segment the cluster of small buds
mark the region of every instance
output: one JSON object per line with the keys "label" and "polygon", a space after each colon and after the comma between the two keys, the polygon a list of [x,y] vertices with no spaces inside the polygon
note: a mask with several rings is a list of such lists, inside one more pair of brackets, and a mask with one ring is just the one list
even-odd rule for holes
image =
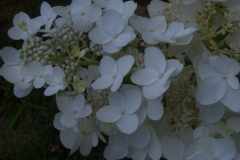
{"label": "cluster of small buds", "polygon": [[27,39],[23,45],[22,49],[19,50],[19,58],[23,60],[25,65],[26,64],[31,63],[31,62],[36,60],[37,61],[46,61],[51,53],[51,52],[47,51],[50,49],[50,46],[44,42],[43,42],[42,38],[38,37],[32,37],[29,39]]}
{"label": "cluster of small buds", "polygon": [[108,99],[108,95],[110,90],[109,89],[97,90],[90,88],[88,88],[87,91],[87,103],[92,106],[93,112],[94,113],[96,113],[99,108],[103,108],[102,107],[109,104]]}

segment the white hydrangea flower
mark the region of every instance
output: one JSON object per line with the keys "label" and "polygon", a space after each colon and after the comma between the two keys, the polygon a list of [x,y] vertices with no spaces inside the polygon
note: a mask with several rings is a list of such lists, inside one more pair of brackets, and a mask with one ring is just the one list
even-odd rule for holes
{"label": "white hydrangea flower", "polygon": [[133,158],[138,156],[144,154],[144,150],[147,145],[149,144],[151,136],[151,132],[150,131],[146,126],[142,125],[137,129],[137,130],[130,135],[121,133],[118,133],[110,136],[109,138],[109,142],[107,146],[104,151],[104,157],[109,160],[116,159],[121,159],[125,157]]}
{"label": "white hydrangea flower", "polygon": [[79,71],[78,72],[79,77],[83,79],[82,80],[84,81],[85,88],[86,86],[87,88],[91,86],[92,81],[96,80],[99,76],[100,72],[99,71],[99,67],[97,66],[89,65],[88,69],[84,68],[83,68]]}
{"label": "white hydrangea flower", "polygon": [[113,9],[111,10],[115,10],[120,14],[121,14],[123,19],[126,24],[128,23],[128,19],[133,15],[135,10],[136,10],[137,6],[137,5],[138,4],[133,1],[129,1],[123,2],[123,0],[109,0],[106,4],[106,10]]}
{"label": "white hydrangea flower", "polygon": [[105,56],[101,59],[100,64],[100,71],[101,77],[100,77],[93,82],[91,86],[95,89],[103,89],[107,88],[111,86],[111,91],[114,92],[118,90],[122,83],[124,77],[130,70],[131,69],[134,62],[134,58],[130,55],[127,55],[122,57],[116,61],[112,58],[109,56]]}
{"label": "white hydrangea flower", "polygon": [[63,69],[58,66],[55,66],[53,69],[53,73],[51,74],[46,74],[44,77],[45,82],[49,85],[45,90],[44,93],[45,96],[50,96],[56,93],[60,90],[64,90],[65,89],[67,85],[65,79],[65,74],[63,70]]}
{"label": "white hydrangea flower", "polygon": [[22,12],[19,13],[14,16],[13,22],[14,26],[8,30],[8,33],[9,37],[15,40],[19,40],[21,39],[26,40],[30,36],[36,33],[40,28],[41,24],[42,23],[36,20],[30,18],[26,13]]}
{"label": "white hydrangea flower", "polygon": [[105,8],[107,3],[108,3],[109,0],[93,0],[93,4],[98,6],[102,8]]}
{"label": "white hydrangea flower", "polygon": [[80,119],[77,125],[78,126],[71,127],[73,128],[62,129],[60,133],[60,139],[62,143],[66,148],[71,149],[70,155],[71,154],[73,154],[80,146],[80,153],[85,156],[88,156],[90,153],[92,149],[92,147],[96,147],[98,144],[98,138],[100,138],[103,142],[107,142],[106,141],[105,139],[92,123],[92,117],[88,117],[90,118],[84,118]]}
{"label": "white hydrangea flower", "polygon": [[205,63],[201,62],[197,67],[197,72],[201,80],[202,80],[199,85],[196,93],[196,97],[199,102],[204,105],[209,105],[217,102],[220,101],[226,106],[233,111],[236,112],[240,111],[240,105],[239,107],[240,99],[240,95],[239,82],[237,77],[235,76],[239,73],[240,69],[239,64],[235,59],[229,58],[225,55],[221,55],[221,56],[214,58],[214,60],[210,63]]}
{"label": "white hydrangea flower", "polygon": [[115,123],[119,130],[124,133],[129,134],[130,134],[137,130],[139,123],[137,115],[135,113],[140,106],[142,102],[142,96],[140,91],[136,89],[130,89],[122,93],[118,92],[110,92],[108,97],[109,103],[111,105],[103,106],[105,107],[99,109],[96,113],[96,117],[101,121],[107,123]]}
{"label": "white hydrangea flower", "polygon": [[35,88],[39,88],[43,87],[43,86],[45,83],[44,76],[47,74],[51,74],[53,73],[53,69],[51,65],[47,65],[43,66],[42,65],[40,62],[36,61],[32,61],[29,65],[30,66],[30,70],[33,76],[33,85]]}
{"label": "white hydrangea flower", "polygon": [[131,79],[135,84],[142,85],[143,87],[143,94],[145,98],[150,99],[154,99],[162,95],[169,87],[171,82],[169,78],[175,76],[179,74],[183,68],[183,67],[182,63],[181,65],[178,60],[171,59],[166,61],[165,57],[161,50],[155,47],[150,47],[145,50],[144,60],[145,68],[140,70],[139,70],[131,75]]}
{"label": "white hydrangea flower", "polygon": [[197,31],[196,30],[196,28],[192,27],[185,29],[184,28],[184,24],[182,23],[176,22],[172,22],[167,28],[166,32],[164,34],[157,32],[153,36],[154,39],[164,42],[167,42],[173,45],[183,45],[187,44],[192,40],[193,36],[193,32]]}
{"label": "white hydrangea flower", "polygon": [[121,48],[125,46],[134,39],[135,39],[136,36],[133,29],[129,25],[125,24],[123,18],[117,11],[110,9],[105,12],[105,13],[102,18],[100,18],[97,22],[97,27],[93,28],[89,33],[88,36],[91,41],[95,43],[103,45],[102,46],[104,51],[108,53],[113,53],[118,52]]}
{"label": "white hydrangea flower", "polygon": [[48,30],[50,29],[54,20],[56,19],[57,15],[53,10],[53,8],[51,8],[51,7],[48,3],[44,1],[44,3],[43,1],[41,5],[40,12],[41,16],[35,18],[35,20],[37,20],[41,22],[41,26],[45,25],[45,29]]}
{"label": "white hydrangea flower", "polygon": [[[141,33],[141,36],[144,41],[149,44],[156,44],[160,42],[160,41],[154,38],[156,34],[158,35],[162,35],[166,30],[167,26],[166,21],[164,16],[156,16],[152,18],[148,18],[137,16],[135,16],[130,18],[130,23],[132,27],[136,30]],[[162,41],[164,41],[163,39]]]}
{"label": "white hydrangea flower", "polygon": [[57,96],[56,99],[57,105],[62,114],[61,113],[60,121],[62,125],[68,128],[75,126],[78,122],[79,119],[82,118],[89,116],[92,112],[92,110],[91,106],[85,104],[85,99],[83,95],[79,94],[79,95],[73,98],[74,97],[64,96]]}

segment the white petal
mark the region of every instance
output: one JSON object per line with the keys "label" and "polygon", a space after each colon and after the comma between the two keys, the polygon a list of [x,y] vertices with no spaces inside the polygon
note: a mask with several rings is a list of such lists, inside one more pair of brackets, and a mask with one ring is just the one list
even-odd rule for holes
{"label": "white petal", "polygon": [[152,27],[149,29],[155,30],[161,34],[165,32],[167,27],[166,20],[165,21],[165,16],[154,16],[156,17],[152,17],[149,22],[149,26]]}
{"label": "white petal", "polygon": [[129,142],[132,147],[140,149],[144,147],[146,147],[150,140],[151,135],[150,131],[146,126],[142,125],[140,126],[139,127],[139,128],[132,134]]}
{"label": "white petal", "polygon": [[110,106],[106,106],[99,109],[96,113],[96,117],[101,121],[108,123],[112,123],[118,121],[121,117],[122,116],[121,112],[118,111],[113,108],[115,107],[113,107],[109,105]]}
{"label": "white petal", "polygon": [[59,91],[60,90],[60,86],[58,85],[54,85],[56,86],[49,86],[45,89],[44,94],[45,96],[49,96],[53,95]]}
{"label": "white petal", "polygon": [[89,116],[92,112],[92,110],[91,106],[87,105],[86,105],[83,109],[74,114],[73,117],[77,119],[78,118],[83,118]]}
{"label": "white petal", "polygon": [[69,115],[63,114],[60,119],[62,125],[63,125],[69,128],[72,127],[77,124],[78,121],[73,117],[73,114],[67,114]]}
{"label": "white petal", "polygon": [[108,53],[113,54],[111,53],[115,53],[119,51],[120,51],[121,47],[118,47],[115,42],[114,40],[110,42],[110,43],[102,45],[103,50]]}
{"label": "white petal", "polygon": [[41,78],[34,79],[33,86],[38,89],[39,88],[43,87],[45,82],[43,77]]}
{"label": "white petal", "polygon": [[117,74],[119,74],[124,77],[131,69],[134,62],[134,60],[133,56],[129,55],[125,55],[127,56],[124,56],[117,60]]}
{"label": "white petal", "polygon": [[100,77],[92,83],[91,87],[95,89],[103,89],[107,88],[112,85],[113,81],[113,80],[112,76],[103,76],[101,77]]}
{"label": "white petal", "polygon": [[239,79],[235,76],[227,76],[227,81],[230,86],[234,89],[238,89],[239,87]]}
{"label": "white petal", "polygon": [[119,34],[118,34],[116,38],[113,39],[114,42],[117,48],[118,46],[120,48],[126,46],[131,40],[132,42],[132,35],[128,33],[123,32]]}
{"label": "white petal", "polygon": [[161,144],[158,138],[153,139],[155,140],[150,141],[149,145],[148,146],[148,156],[152,159],[156,159],[156,160],[161,158],[162,153]]}
{"label": "white petal", "polygon": [[150,68],[146,68],[139,70],[135,72],[131,75],[131,78],[132,82],[136,83],[134,84],[143,85],[148,85],[152,84],[158,80],[159,76],[158,74],[154,69]]}
{"label": "white petal", "polygon": [[30,69],[31,73],[35,75],[40,75],[38,76],[42,75],[43,71],[43,67],[40,62],[36,61],[32,61],[30,64]]}
{"label": "white petal", "polygon": [[209,64],[206,64],[202,62],[198,65],[197,69],[199,76],[202,80],[206,78],[206,77],[213,76],[220,76],[222,73],[217,70],[216,68]]}
{"label": "white petal", "polygon": [[138,117],[139,121],[139,125],[141,125],[145,120],[147,114],[146,111],[145,107],[140,107],[135,113]]}
{"label": "white petal", "polygon": [[26,22],[28,25],[30,21],[30,18],[27,14],[23,12],[20,12],[14,16],[13,21],[14,26],[18,26],[19,23],[22,23],[22,21]]}
{"label": "white petal", "polygon": [[148,100],[147,107],[147,113],[148,117],[152,120],[159,120],[162,116],[164,112],[163,106],[159,100],[158,99],[154,99],[152,100]]}
{"label": "white petal", "polygon": [[199,115],[200,119],[208,123],[215,123],[217,122],[222,118],[225,111],[224,109],[224,105],[221,103],[216,103],[211,105],[205,106],[201,109],[200,110]]}
{"label": "white petal", "polygon": [[199,126],[195,129],[193,133],[193,137],[194,139],[200,137],[208,137],[209,135],[209,130],[206,126],[202,125]]}
{"label": "white petal", "polygon": [[80,111],[82,108],[83,110],[83,108],[85,104],[85,99],[83,95],[81,94],[79,94],[79,95],[75,97],[72,103],[73,109],[76,111]]}
{"label": "white petal", "polygon": [[112,144],[118,146],[125,146],[127,145],[129,141],[130,135],[119,132],[115,133],[117,134],[110,135],[108,144]]}
{"label": "white petal", "polygon": [[123,114],[121,118],[116,124],[120,131],[126,134],[130,134],[137,130],[138,126],[138,116],[137,118],[136,114]]}
{"label": "white petal", "polygon": [[60,130],[64,130],[66,127],[61,124],[60,119],[62,115],[62,113],[60,112],[58,113],[54,116],[53,126],[57,129]]}
{"label": "white petal", "polygon": [[213,142],[213,148],[214,156],[221,158],[223,160],[229,160],[234,158],[236,153],[236,149],[233,143],[232,143],[225,139],[217,139],[217,140]]}
{"label": "white petal", "polygon": [[7,47],[9,46],[5,47],[2,49],[2,58],[5,63],[9,65],[13,65],[18,63],[17,62],[19,61],[19,53],[15,48],[11,47]]}
{"label": "white petal", "polygon": [[102,20],[103,28],[105,31],[106,32],[112,35],[116,35],[120,33],[123,30],[124,26],[124,22],[122,17],[117,11],[113,10],[107,10],[104,15]]}
{"label": "white petal", "polygon": [[22,39],[22,37],[23,31],[15,27],[13,27],[8,30],[8,35],[11,39],[18,40]]}
{"label": "white petal", "polygon": [[26,96],[32,91],[33,87],[31,84],[28,88],[23,89],[18,87],[18,86],[15,85],[14,88],[14,95],[19,98],[25,97]]}
{"label": "white petal", "polygon": [[117,91],[120,87],[122,83],[123,79],[124,78],[120,75],[115,78],[111,87],[111,92],[113,92]]}
{"label": "white petal", "polygon": [[98,27],[97,27],[93,29],[89,32],[88,36],[89,38],[89,39],[95,43],[100,44],[106,44],[110,42],[113,38],[113,36],[109,34],[102,29]]}
{"label": "white petal", "polygon": [[230,109],[235,112],[239,112],[240,110],[240,88],[238,89],[232,89],[228,84],[227,87],[226,92],[224,96],[221,100],[221,101],[224,105]]}
{"label": "white petal", "polygon": [[104,151],[104,157],[107,159],[112,160],[117,159],[121,159],[125,157],[126,155],[127,157],[128,151],[128,150],[126,146],[121,146],[113,145],[109,144],[109,146],[108,144]]}
{"label": "white petal", "polygon": [[100,8],[95,5],[89,4],[91,5],[87,5],[86,9],[85,7],[85,11],[86,17],[87,17],[89,22],[92,23],[99,19],[100,15],[101,17],[102,12],[101,8]]}
{"label": "white petal", "polygon": [[170,160],[177,160],[181,159],[185,147],[182,141],[179,139],[171,137],[172,138],[168,137],[164,137],[166,138],[163,138],[161,142],[162,148],[163,153],[166,158]]}
{"label": "white petal", "polygon": [[66,96],[56,96],[56,101],[58,108],[61,112],[65,114],[69,114],[74,113],[73,106],[72,108],[73,104],[73,98]]}
{"label": "white petal", "polygon": [[148,31],[149,29],[148,23],[148,19],[143,17],[138,16],[134,16],[129,19],[129,20],[132,27],[136,30],[141,33],[144,31]]}
{"label": "white petal", "polygon": [[115,75],[117,72],[117,66],[118,68],[117,64],[113,58],[109,56],[105,56],[101,59],[100,66],[100,72],[102,76],[107,75]]}
{"label": "white petal", "polygon": [[145,98],[150,99],[154,99],[160,96],[169,88],[171,81],[169,80],[164,84],[166,85],[162,85],[161,82],[161,80],[157,80],[156,82],[150,85],[146,86],[143,87],[143,94]]}
{"label": "white petal", "polygon": [[209,105],[217,102],[222,99],[226,92],[226,82],[220,77],[212,76],[210,76],[206,78],[199,84],[196,94],[196,97],[199,102],[204,105]]}
{"label": "white petal", "polygon": [[92,147],[92,138],[91,134],[87,135],[83,140],[83,142],[81,146],[80,147],[80,153],[84,156],[88,156],[90,154]]}
{"label": "white petal", "polygon": [[20,75],[19,75],[20,73],[19,68],[10,66],[5,63],[2,67],[2,75],[5,79],[6,80],[11,83],[15,83],[19,81],[20,81]]}
{"label": "white petal", "polygon": [[146,68],[151,68],[158,72],[159,74],[163,74],[166,68],[166,60],[164,55],[161,50],[155,47],[148,47],[145,51],[144,59],[144,63]]}
{"label": "white petal", "polygon": [[135,112],[140,106],[142,102],[142,95],[140,91],[136,89],[131,89],[127,91],[123,93],[123,94],[125,101],[125,108],[124,108],[126,113],[129,114],[131,114]]}
{"label": "white petal", "polygon": [[124,4],[122,0],[115,0],[113,1],[112,0],[108,1],[108,3],[106,5],[106,10],[107,10],[111,9],[117,11],[120,15],[122,13],[124,6]]}
{"label": "white petal", "polygon": [[137,3],[134,3],[134,1],[128,1],[124,3],[124,8],[122,12],[122,16],[125,18],[126,16],[127,19],[132,16],[137,7]]}
{"label": "white petal", "polygon": [[226,127],[231,129],[232,127],[234,129],[236,133],[240,132],[240,118],[236,117],[232,117],[228,119],[226,123]]}
{"label": "white petal", "polygon": [[110,105],[113,107],[114,107],[114,109],[120,112],[124,109],[125,103],[125,101],[123,95],[119,92],[110,92],[108,96],[108,100]]}
{"label": "white petal", "polygon": [[74,144],[76,136],[77,133],[71,128],[67,128],[69,129],[66,129],[60,132],[60,139],[62,143],[66,148],[71,149]]}

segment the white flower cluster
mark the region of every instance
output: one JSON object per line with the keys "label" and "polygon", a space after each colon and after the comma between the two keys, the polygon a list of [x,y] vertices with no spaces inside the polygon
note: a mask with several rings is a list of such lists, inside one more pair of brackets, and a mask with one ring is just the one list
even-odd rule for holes
{"label": "white flower cluster", "polygon": [[27,96],[33,88],[45,88],[44,95],[48,96],[55,95],[57,106],[60,112],[56,114],[53,124],[60,132],[60,140],[65,147],[71,150],[71,154],[80,148],[80,153],[86,157],[90,154],[92,147],[97,147],[99,139],[108,144],[103,152],[105,159],[112,160],[128,157],[137,160],[151,159],[158,160],[162,157],[171,160],[240,160],[240,87],[239,82],[240,62],[240,29],[239,25],[240,15],[240,1],[234,0],[171,0],[167,3],[159,0],[154,0],[147,6],[149,18],[133,14],[138,6],[134,1],[110,0],[72,0],[71,5],[51,7],[46,1],[42,3],[40,11],[41,15],[32,19],[24,12],[17,13],[13,20],[14,27],[10,28],[8,32],[9,37],[15,40],[24,40],[23,46],[19,51],[11,47],[4,47],[1,51],[1,56],[4,63],[0,70],[0,75],[14,85],[14,95],[19,98]]}

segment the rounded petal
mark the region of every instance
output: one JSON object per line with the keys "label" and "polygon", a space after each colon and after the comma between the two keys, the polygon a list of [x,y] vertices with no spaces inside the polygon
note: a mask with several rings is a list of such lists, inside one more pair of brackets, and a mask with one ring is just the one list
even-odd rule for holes
{"label": "rounded petal", "polygon": [[171,81],[169,80],[163,85],[162,86],[161,80],[157,80],[156,82],[150,85],[146,86],[143,87],[143,94],[145,98],[150,99],[154,99],[160,96],[169,88]]}
{"label": "rounded petal", "polygon": [[193,137],[194,139],[200,137],[208,137],[209,135],[209,130],[206,126],[202,125],[199,126],[195,129],[193,133]]}
{"label": "rounded petal", "polygon": [[221,158],[223,160],[229,160],[234,158],[236,154],[236,149],[234,145],[234,144],[229,141],[225,139],[217,139],[217,140],[213,142],[213,148],[214,156],[217,157]]}
{"label": "rounded petal", "polygon": [[234,89],[238,89],[239,87],[239,79],[235,76],[227,76],[227,81],[230,86]]}
{"label": "rounded petal", "polygon": [[120,87],[122,83],[123,79],[124,78],[120,75],[115,78],[111,87],[111,92],[113,92],[117,91]]}
{"label": "rounded petal", "polygon": [[132,35],[128,33],[123,32],[123,33],[118,34],[116,38],[113,39],[114,43],[116,46],[117,47],[121,48],[122,47],[126,46],[131,40],[132,42]]}
{"label": "rounded petal", "polygon": [[124,8],[124,4],[122,0],[115,0],[113,1],[112,0],[108,1],[108,3],[106,5],[106,10],[107,10],[111,9],[116,11],[120,14],[121,14]]}
{"label": "rounded petal", "polygon": [[226,92],[225,94],[221,100],[221,101],[223,104],[234,112],[239,112],[240,110],[240,88],[236,89],[232,89],[228,84],[227,87]]}
{"label": "rounded petal", "polygon": [[73,117],[73,114],[70,114],[66,115],[68,114],[63,114],[60,119],[61,124],[69,128],[75,126],[76,125],[78,121]]}
{"label": "rounded petal", "polygon": [[107,88],[112,85],[113,81],[113,80],[112,76],[104,76],[100,77],[96,80],[93,82],[91,86],[93,87],[91,88],[98,89],[103,89]]}
{"label": "rounded petal", "polygon": [[151,140],[148,146],[148,156],[152,159],[160,159],[162,154],[161,144],[159,138],[155,138],[154,140]]}
{"label": "rounded petal", "polygon": [[110,92],[108,96],[108,100],[110,105],[113,107],[114,107],[114,109],[120,112],[124,109],[125,103],[124,96],[119,92]]}
{"label": "rounded petal", "polygon": [[114,40],[110,42],[110,43],[102,45],[103,50],[108,53],[113,54],[111,53],[115,53],[119,51],[120,51],[121,47],[118,47],[115,42]]}
{"label": "rounded petal", "polygon": [[88,156],[90,154],[92,147],[92,138],[91,134],[87,135],[83,140],[83,142],[81,146],[80,147],[80,153],[84,156]]}
{"label": "rounded petal", "polygon": [[87,5],[87,7],[85,9],[85,13],[87,18],[90,23],[92,23],[99,19],[100,15],[101,17],[102,12],[101,8],[100,8],[95,5],[89,4],[91,5]]}
{"label": "rounded petal", "polygon": [[144,59],[144,63],[146,68],[151,68],[153,69],[160,74],[163,74],[166,68],[166,60],[164,55],[161,50],[155,47],[148,47],[145,51]]}
{"label": "rounded petal", "polygon": [[118,67],[116,62],[112,57],[108,56],[104,56],[101,60],[100,65],[100,72],[102,76],[109,75],[116,75],[117,71],[117,67]]}
{"label": "rounded petal", "polygon": [[117,11],[110,9],[111,10],[107,10],[104,15],[102,21],[102,23],[104,31],[112,35],[116,35],[120,33],[123,30],[124,26],[124,22],[122,17]]}
{"label": "rounded petal", "polygon": [[152,120],[159,120],[162,116],[164,112],[163,104],[162,106],[161,102],[157,99],[152,99],[154,100],[148,100],[147,107],[147,113],[148,117]]}
{"label": "rounded petal", "polygon": [[57,96],[56,98],[56,102],[59,110],[63,113],[65,114],[69,114],[74,113],[74,111],[72,107],[73,105],[73,99],[71,97],[65,96]]}
{"label": "rounded petal", "polygon": [[100,44],[106,44],[110,42],[111,40],[112,42],[113,36],[109,34],[100,28],[99,27],[95,27],[97,28],[92,29],[89,33],[88,35],[89,39],[95,43]]}
{"label": "rounded petal", "polygon": [[8,35],[11,39],[18,40],[22,39],[22,37],[23,31],[15,27],[13,27],[8,30]]}
{"label": "rounded petal", "polygon": [[115,107],[113,107],[109,105],[110,106],[106,106],[101,108],[96,112],[96,116],[100,121],[108,123],[113,123],[117,121],[121,118],[122,115],[121,112],[118,111],[113,108]]}
{"label": "rounded petal", "polygon": [[79,94],[79,95],[75,97],[72,103],[73,107],[73,108],[75,111],[79,111],[82,110],[85,105],[85,99],[83,95],[81,94]]}
{"label": "rounded petal", "polygon": [[127,134],[131,134],[135,131],[137,130],[138,126],[138,116],[137,118],[136,114],[123,114],[120,119],[116,124],[119,130],[124,133]]}
{"label": "rounded petal", "polygon": [[56,129],[60,130],[64,130],[66,127],[61,124],[60,119],[63,114],[61,112],[57,113],[54,117],[53,125]]}
{"label": "rounded petal", "polygon": [[39,88],[43,87],[45,82],[43,77],[41,78],[34,79],[33,84],[34,87],[38,89]]}
{"label": "rounded petal", "polygon": [[67,128],[69,129],[62,130],[60,133],[60,138],[61,142],[66,148],[71,149],[74,144],[76,136],[77,133],[71,128]]}
{"label": "rounded petal", "polygon": [[131,69],[134,62],[134,60],[133,56],[129,55],[125,55],[127,56],[124,56],[117,60],[117,74],[119,74],[124,77]]}
{"label": "rounded petal", "polygon": [[15,48],[6,46],[6,48],[5,46],[2,50],[2,58],[5,63],[9,65],[13,65],[18,63],[19,59],[19,53]]}
{"label": "rounded petal", "polygon": [[38,76],[42,75],[43,71],[43,67],[41,63],[37,61],[32,61],[30,64],[30,69],[31,73],[35,75],[40,75]]}
{"label": "rounded petal", "polygon": [[217,102],[222,99],[226,92],[226,83],[221,77],[215,76],[210,76],[206,78],[199,84],[196,94],[196,97],[199,102],[204,105],[209,105]]}
{"label": "rounded petal", "polygon": [[142,125],[134,132],[133,133],[129,141],[129,143],[132,147],[140,149],[145,147],[147,146],[149,142],[151,137],[151,133],[149,129],[146,126]]}
{"label": "rounded petal", "polygon": [[56,86],[49,86],[45,89],[44,94],[45,96],[49,96],[53,95],[59,91],[60,90],[60,86],[58,85],[54,85]]}
{"label": "rounded petal", "polygon": [[33,85],[31,85],[27,88],[23,89],[18,87],[18,86],[15,85],[14,88],[14,95],[19,98],[21,98],[26,96],[32,91],[33,87]]}
{"label": "rounded petal", "polygon": [[17,27],[18,25],[19,24],[23,22],[23,21],[27,24],[29,24],[30,20],[30,18],[27,14],[23,12],[20,12],[14,16],[13,21],[14,26]]}
{"label": "rounded petal", "polygon": [[204,107],[200,109],[199,114],[200,119],[208,123],[215,123],[217,122],[222,118],[225,111],[224,106],[222,103],[216,103],[211,105],[205,106]]}
{"label": "rounded petal", "polygon": [[174,160],[177,159],[175,160],[181,159],[185,147],[182,141],[179,139],[171,137],[166,137],[164,138],[163,138],[161,142],[162,146],[162,150],[165,157],[170,160]]}
{"label": "rounded petal", "polygon": [[111,160],[116,159],[121,159],[125,157],[126,155],[127,157],[128,151],[128,150],[126,146],[122,146],[121,144],[121,146],[113,145],[109,144],[109,146],[108,144],[104,151],[104,156],[105,158],[110,160],[113,159]]}
{"label": "rounded petal", "polygon": [[124,109],[127,114],[131,114],[135,112],[140,106],[142,102],[142,95],[140,91],[136,89],[131,89],[127,91],[123,93],[123,94],[125,101],[125,105]]}
{"label": "rounded petal", "polygon": [[129,20],[132,27],[136,30],[141,33],[145,31],[148,31],[149,29],[148,18],[138,16],[134,16],[129,19]]}
{"label": "rounded petal", "polygon": [[83,109],[74,114],[74,116],[73,117],[77,119],[79,118],[83,118],[88,116],[92,113],[92,109],[90,105],[86,105]]}
{"label": "rounded petal", "polygon": [[133,83],[140,85],[148,85],[152,84],[158,80],[159,78],[158,74],[154,69],[150,68],[146,68],[139,70],[135,72],[131,75],[131,79]]}

